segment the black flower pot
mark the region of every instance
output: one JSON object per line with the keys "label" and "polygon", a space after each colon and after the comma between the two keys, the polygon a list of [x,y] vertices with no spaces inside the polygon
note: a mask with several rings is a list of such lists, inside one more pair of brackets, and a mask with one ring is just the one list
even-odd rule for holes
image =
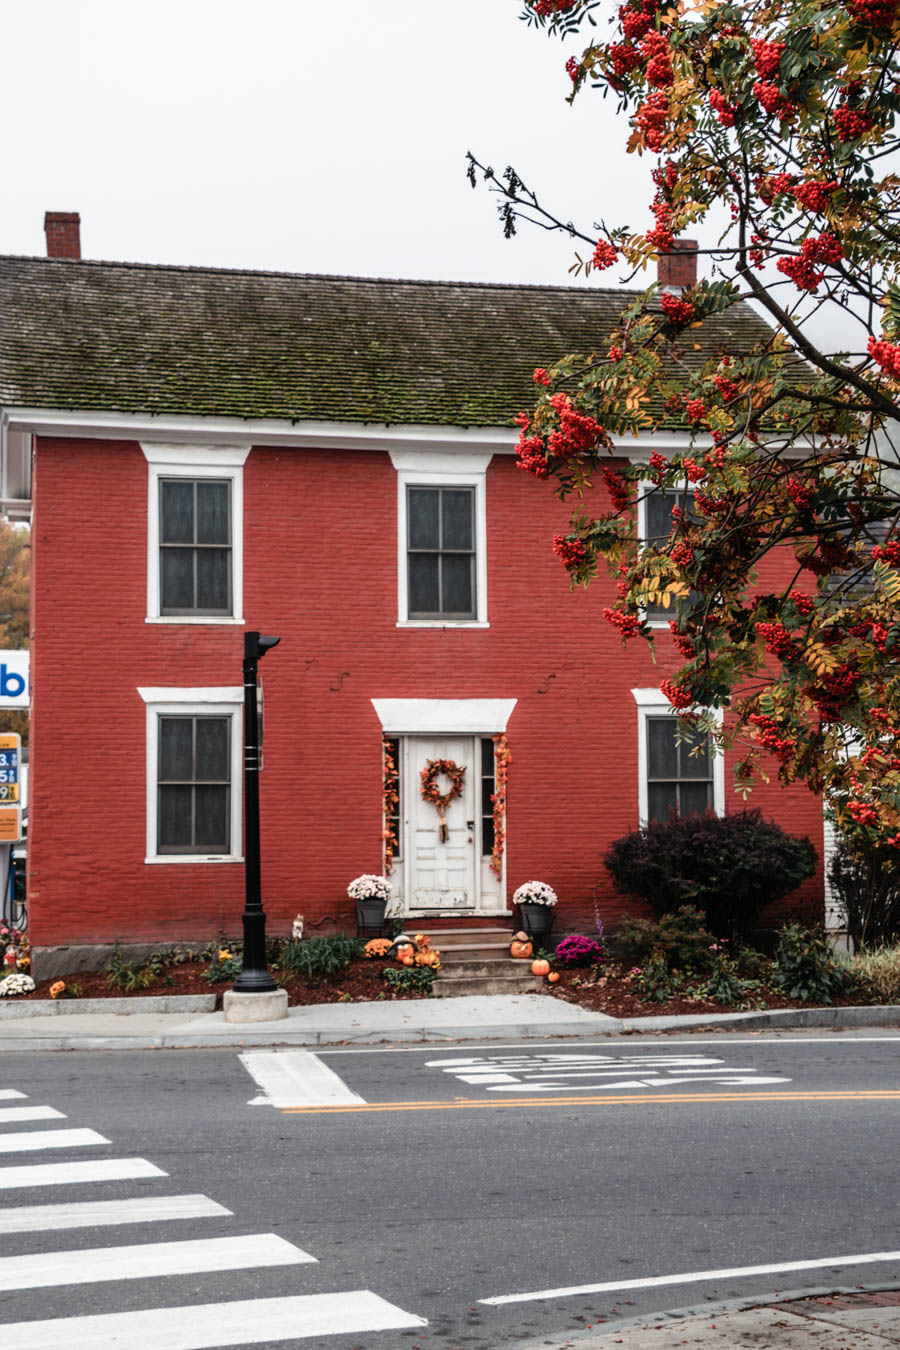
{"label": "black flower pot", "polygon": [[356,901],[357,924],[358,932],[361,936],[364,932],[375,930],[382,931],[385,923],[386,900],[375,897],[366,897]]}
{"label": "black flower pot", "polygon": [[555,916],[553,907],[539,904],[525,902],[519,905],[522,929],[533,939],[541,940],[549,937]]}

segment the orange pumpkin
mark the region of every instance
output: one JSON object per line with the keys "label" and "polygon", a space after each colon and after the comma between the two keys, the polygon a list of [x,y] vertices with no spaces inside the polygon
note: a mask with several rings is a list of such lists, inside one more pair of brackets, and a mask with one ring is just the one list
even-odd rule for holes
{"label": "orange pumpkin", "polygon": [[400,958],[401,963],[405,966],[415,966],[415,958],[411,955],[405,955]]}
{"label": "orange pumpkin", "polygon": [[523,941],[515,937],[510,944],[511,956],[516,959],[526,959],[531,957],[533,952],[533,946],[531,941]]}
{"label": "orange pumpkin", "polygon": [[415,955],[415,947],[410,943],[400,945],[396,949],[396,955],[398,959],[402,961],[408,956],[411,958]]}
{"label": "orange pumpkin", "polygon": [[549,974],[550,970],[549,962],[545,959],[540,958],[533,961],[531,965],[531,973],[537,976],[545,976]]}
{"label": "orange pumpkin", "polygon": [[547,980],[549,984],[554,984],[559,981],[560,977],[559,972],[554,971],[550,971],[547,975]]}

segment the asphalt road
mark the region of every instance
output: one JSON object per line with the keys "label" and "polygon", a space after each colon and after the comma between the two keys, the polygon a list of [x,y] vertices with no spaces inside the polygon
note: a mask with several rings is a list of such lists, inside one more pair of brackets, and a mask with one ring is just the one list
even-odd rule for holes
{"label": "asphalt road", "polygon": [[0,1058],[0,1325],[12,1345],[148,1350],[231,1345],[303,1345],[370,1350],[432,1344],[450,1350],[494,1350],[533,1342],[549,1348],[577,1345],[581,1329],[676,1307],[815,1287],[900,1282],[900,1034],[804,1034],[625,1038],[610,1041],[321,1052],[164,1051],[9,1054]]}

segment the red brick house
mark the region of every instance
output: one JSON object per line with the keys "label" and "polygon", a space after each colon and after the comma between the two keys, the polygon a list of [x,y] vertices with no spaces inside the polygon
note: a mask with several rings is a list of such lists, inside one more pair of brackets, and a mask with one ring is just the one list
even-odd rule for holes
{"label": "red brick house", "polygon": [[[81,261],[73,217],[50,258],[0,258],[4,497],[33,455],[33,685],[29,883],[31,937],[37,945],[206,938],[238,927],[243,895],[241,788],[241,657],[245,627],[282,637],[264,664],[263,891],[271,932],[286,932],[298,910],[320,929],[352,922],[345,886],[358,873],[383,871],[385,833],[396,837],[390,877],[405,915],[498,922],[522,880],[545,879],[560,893],[559,931],[616,919],[623,909],[599,860],[609,842],[670,805],[740,809],[721,761],[681,763],[660,681],[678,657],[662,636],[658,666],[639,643],[623,655],[617,633],[601,619],[608,583],[572,593],[550,542],[567,524],[569,507],[515,465],[513,416],[531,400],[531,371],[566,351],[590,349],[610,333],[625,293],[592,289],[373,280]],[[822,806],[805,788],[761,788],[754,802],[822,849]],[[448,807],[446,844],[433,805],[422,800],[420,770],[437,757],[466,767],[461,795]],[[736,348],[757,336],[761,320],[740,307],[704,332],[704,341]],[[678,449],[683,432],[622,444],[623,457]],[[505,812],[490,802],[509,754]],[[802,894],[821,906],[821,875]]]}

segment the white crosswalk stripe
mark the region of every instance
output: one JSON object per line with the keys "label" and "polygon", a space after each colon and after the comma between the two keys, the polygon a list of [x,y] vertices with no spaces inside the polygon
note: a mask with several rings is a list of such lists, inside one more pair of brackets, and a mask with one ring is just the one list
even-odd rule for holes
{"label": "white crosswalk stripe", "polygon": [[0,1089],[0,1100],[20,1099],[24,1099],[28,1096],[26,1094],[14,1089]]}
{"label": "white crosswalk stripe", "polygon": [[110,1141],[92,1129],[60,1129],[51,1131],[31,1131],[8,1134],[0,1134],[0,1152],[36,1151],[46,1149],[91,1146],[110,1143]]}
{"label": "white crosswalk stripe", "polygon": [[51,1118],[66,1119],[65,1114],[49,1106],[18,1106],[16,1107],[0,1107],[0,1125]]}
{"label": "white crosswalk stripe", "polygon": [[249,1236],[180,1240],[158,1243],[71,1250],[0,1258],[0,1291],[8,1291],[118,1280],[314,1263],[317,1259],[275,1234],[270,1233]]}
{"label": "white crosswalk stripe", "polygon": [[247,1346],[340,1334],[357,1334],[382,1330],[404,1330],[427,1326],[426,1320],[409,1314],[366,1289],[337,1293],[250,1300],[10,1324],[5,1322],[2,1333],[10,1345],[21,1344],[31,1350],[126,1350],[204,1350],[214,1347]]}
{"label": "white crosswalk stripe", "polygon": [[[3,1324],[2,1337],[37,1350],[195,1350],[320,1340],[335,1335],[407,1330],[427,1326],[427,1322],[366,1289],[336,1292],[64,1316]],[[98,1246],[0,1256],[0,1293],[141,1280],[148,1282],[170,1276],[200,1276],[231,1270],[236,1282],[244,1271],[316,1265],[317,1258],[274,1232]],[[0,1236],[183,1220],[234,1219],[233,1212],[202,1194],[142,1196],[0,1207]],[[249,1070],[266,1094],[256,1101],[270,1105],[363,1102],[313,1054],[241,1056],[265,1061]],[[144,1159],[131,1157],[0,1166],[0,1191],[82,1183],[167,1178],[167,1172]],[[109,1144],[109,1140],[92,1129],[30,1129],[0,1134],[0,1153]],[[50,1107],[0,1107],[0,1125],[66,1117]],[[25,1098],[17,1089],[1,1089],[4,1101]],[[153,1283],[141,1287],[145,1300]]]}
{"label": "white crosswalk stripe", "polygon": [[313,1053],[298,1051],[268,1052],[263,1050],[240,1054],[239,1059],[262,1091],[264,1095],[252,1098],[248,1105],[267,1105],[282,1108],[290,1107],[364,1104],[365,1099],[349,1089],[338,1075]]}
{"label": "white crosswalk stripe", "polygon": [[214,1217],[229,1217],[233,1212],[202,1194],[188,1194],[177,1196],[147,1196],[116,1200],[95,1200],[0,1209],[0,1235],[18,1233],[61,1230]]}
{"label": "white crosswalk stripe", "polygon": [[123,1158],[27,1165],[0,1168],[0,1190],[15,1189],[109,1181],[166,1177],[167,1173],[148,1161],[140,1158]]}

